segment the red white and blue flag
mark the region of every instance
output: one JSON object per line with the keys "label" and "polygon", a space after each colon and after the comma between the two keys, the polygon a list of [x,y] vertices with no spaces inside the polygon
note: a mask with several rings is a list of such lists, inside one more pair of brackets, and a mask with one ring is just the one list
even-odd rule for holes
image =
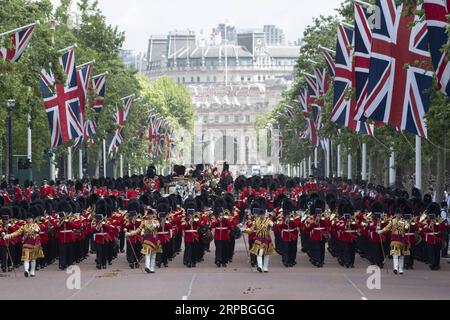
{"label": "red white and blue flag", "polygon": [[4,47],[0,46],[0,59],[4,61],[14,62],[18,62],[25,50],[28,46],[30,42],[36,27],[36,23],[34,23],[15,30],[10,31],[0,35],[0,44],[3,44],[6,37],[9,37],[9,41],[6,42],[8,46]]}
{"label": "red white and blue flag", "polygon": [[51,135],[51,146],[56,147],[70,140],[74,140],[83,135],[82,119],[80,105],[80,93],[82,89],[78,86],[74,48],[69,48],[62,56],[59,60],[59,62],[66,76],[66,83],[63,84],[56,81],[55,77],[51,71],[42,70],[41,75],[41,89],[44,101],[44,105],[47,113]]}
{"label": "red white and blue flag", "polygon": [[284,110],[287,117],[291,120],[294,118],[293,108],[290,106],[286,105]]}
{"label": "red white and blue flag", "polygon": [[106,88],[106,81],[107,73],[103,73],[93,77],[92,82],[93,89],[95,93],[97,96],[94,101],[93,107],[95,112],[99,114],[102,110],[104,105],[105,94]]}
{"label": "red white and blue flag", "polygon": [[120,126],[123,127],[128,119],[129,114],[133,100],[134,96],[133,94],[122,99],[122,107],[120,107],[116,106],[116,110],[114,114],[115,125],[116,124]]}
{"label": "red white and blue flag", "polygon": [[89,123],[88,124],[89,120],[85,120],[85,111],[87,103],[88,94],[90,89],[90,83],[92,72],[93,66],[93,62],[90,62],[78,67],[77,68],[77,78],[78,84],[80,88],[79,92],[81,119],[82,124],[83,128],[83,136],[79,137],[75,140],[75,146],[79,147],[82,143],[88,136],[87,132]]}
{"label": "red white and blue flag", "polygon": [[[395,0],[377,0],[376,4],[380,10],[380,25],[373,29],[372,45],[370,58],[369,81],[365,117],[385,123],[417,135],[427,138],[427,130],[424,117],[428,111],[430,98],[429,92],[432,82],[431,61],[430,57],[428,36],[426,22],[413,15],[406,15],[407,8],[403,4],[397,5]],[[420,67],[415,63],[420,62]]]}
{"label": "red white and blue flag", "polygon": [[446,31],[449,24],[448,16],[450,13],[450,0],[424,0],[424,8],[426,20],[428,28],[428,34],[432,61],[438,80],[439,89],[450,97],[450,64],[447,60],[448,52],[442,48],[450,43],[449,35]]}
{"label": "red white and blue flag", "polygon": [[358,133],[367,134],[372,134],[373,131],[368,124],[354,120],[356,112],[356,101],[352,98],[349,95],[354,85],[355,77],[355,67],[352,60],[353,58],[351,48],[353,46],[354,32],[352,28],[343,24],[338,24],[338,36],[336,48],[335,67],[334,96],[334,106],[331,113],[331,120],[337,124],[345,126]]}
{"label": "red white and blue flag", "polygon": [[122,134],[122,129],[124,128],[120,128],[116,129],[112,138],[109,145],[108,153],[110,156],[111,157],[118,152],[120,146],[123,142],[124,140]]}
{"label": "red white and blue flag", "polygon": [[354,5],[355,27],[354,55],[355,73],[355,87],[354,85],[356,104],[356,114],[353,120],[364,121],[367,119],[364,115],[366,103],[365,102],[367,95],[371,48],[372,36],[372,32],[368,21],[369,15],[368,9],[362,5],[355,2]]}
{"label": "red white and blue flag", "polygon": [[328,67],[329,74],[333,77],[335,76],[335,68],[336,68],[334,60],[335,60],[333,56],[335,55],[335,52],[333,50],[320,46],[319,47],[323,54]]}

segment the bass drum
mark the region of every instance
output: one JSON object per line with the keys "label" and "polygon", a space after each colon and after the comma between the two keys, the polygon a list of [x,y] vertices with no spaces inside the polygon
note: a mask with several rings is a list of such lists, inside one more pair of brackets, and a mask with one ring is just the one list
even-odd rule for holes
{"label": "bass drum", "polygon": [[236,240],[240,238],[242,235],[240,228],[237,227],[235,228],[230,232],[230,236],[234,239]]}

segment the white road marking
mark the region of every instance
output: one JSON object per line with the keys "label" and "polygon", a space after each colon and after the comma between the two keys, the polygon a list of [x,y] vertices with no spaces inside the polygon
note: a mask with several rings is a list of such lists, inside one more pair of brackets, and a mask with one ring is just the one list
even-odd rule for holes
{"label": "white road marking", "polygon": [[350,280],[346,274],[344,274],[345,277],[350,284],[358,291],[361,296],[361,299],[364,300],[368,300],[368,299],[362,291],[355,285],[353,281]]}
{"label": "white road marking", "polygon": [[190,295],[191,295],[193,284],[196,277],[196,275],[195,273],[192,277],[191,281],[189,286],[187,295],[183,296],[182,299],[183,300],[188,300]]}

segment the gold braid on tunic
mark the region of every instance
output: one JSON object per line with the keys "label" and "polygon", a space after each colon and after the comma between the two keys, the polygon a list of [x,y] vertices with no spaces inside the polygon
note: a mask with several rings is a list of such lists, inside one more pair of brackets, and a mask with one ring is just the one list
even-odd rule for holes
{"label": "gold braid on tunic", "polygon": [[[409,223],[402,218],[392,218],[389,222],[384,229],[382,229],[381,233],[385,233],[391,230],[391,235],[404,236],[406,231],[409,227]],[[410,256],[410,245],[404,242],[396,241],[391,241],[390,245],[391,249],[390,254],[398,256]]]}
{"label": "gold braid on tunic", "polygon": [[[250,252],[258,257],[260,250],[263,250],[263,255],[267,256],[268,255],[274,255],[275,249],[271,241],[270,234],[270,230],[272,221],[267,217],[258,218],[260,217],[256,218],[252,227],[252,231],[256,232],[256,239],[250,251]],[[260,240],[260,238],[270,240],[265,242]]]}
{"label": "gold braid on tunic", "polygon": [[[40,229],[39,225],[33,222],[34,223],[28,223],[23,226],[15,232],[8,235],[8,239],[14,238],[22,235],[23,240],[30,238],[36,240],[39,235]],[[40,258],[44,258],[42,247],[40,244],[32,244],[24,243],[22,247],[22,252],[21,261],[30,261],[35,260]]]}
{"label": "gold braid on tunic", "polygon": [[[151,234],[156,239],[158,229],[160,225],[158,219],[153,219],[149,220],[144,220],[139,227],[135,230],[129,233],[131,237],[140,234],[143,230],[144,234],[144,237]],[[162,253],[162,246],[159,240],[156,240],[156,243],[144,239],[144,240],[141,252],[144,255],[155,253]]]}

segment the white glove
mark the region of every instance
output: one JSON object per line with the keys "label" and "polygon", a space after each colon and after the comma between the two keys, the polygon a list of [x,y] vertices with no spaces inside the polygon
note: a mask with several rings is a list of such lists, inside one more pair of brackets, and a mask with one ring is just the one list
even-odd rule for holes
{"label": "white glove", "polygon": [[377,234],[381,235],[382,234],[382,230],[378,230],[377,233]]}
{"label": "white glove", "polygon": [[8,236],[4,233],[1,234],[2,239],[7,240],[8,240]]}
{"label": "white glove", "polygon": [[126,238],[130,237],[130,233],[128,232],[126,232],[125,235],[125,237],[128,237]]}

